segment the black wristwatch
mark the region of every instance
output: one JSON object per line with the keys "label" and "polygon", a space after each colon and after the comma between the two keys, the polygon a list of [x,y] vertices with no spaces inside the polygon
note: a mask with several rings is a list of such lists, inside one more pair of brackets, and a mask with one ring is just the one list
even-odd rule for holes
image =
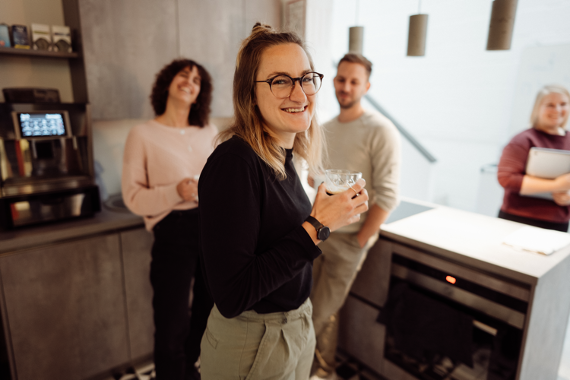
{"label": "black wristwatch", "polygon": [[322,225],[318,220],[311,216],[308,216],[305,221],[308,222],[314,226],[317,232],[317,238],[322,241],[325,241],[330,235],[330,231],[329,227]]}

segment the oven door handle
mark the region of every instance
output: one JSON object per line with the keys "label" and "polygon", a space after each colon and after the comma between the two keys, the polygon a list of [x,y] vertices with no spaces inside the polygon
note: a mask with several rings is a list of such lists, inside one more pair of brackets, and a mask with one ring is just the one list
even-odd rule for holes
{"label": "oven door handle", "polygon": [[493,336],[496,336],[498,331],[498,330],[481,322],[477,320],[473,320],[473,326]]}

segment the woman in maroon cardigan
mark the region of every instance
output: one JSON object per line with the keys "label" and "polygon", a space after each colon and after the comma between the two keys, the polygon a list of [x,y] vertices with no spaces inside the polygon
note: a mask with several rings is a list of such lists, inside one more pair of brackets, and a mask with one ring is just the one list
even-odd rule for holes
{"label": "woman in maroon cardigan", "polygon": [[[555,179],[544,179],[527,175],[525,171],[530,147],[539,147],[563,150],[570,150],[570,135],[565,129],[570,109],[570,93],[563,86],[550,85],[542,88],[538,93],[531,116],[531,127],[515,136],[504,149],[498,167],[498,181],[505,190],[503,203],[499,214],[499,218],[505,219],[534,226],[567,232],[570,218],[570,174],[565,174]],[[553,194],[553,200],[542,199],[528,196],[528,195],[549,192]]]}

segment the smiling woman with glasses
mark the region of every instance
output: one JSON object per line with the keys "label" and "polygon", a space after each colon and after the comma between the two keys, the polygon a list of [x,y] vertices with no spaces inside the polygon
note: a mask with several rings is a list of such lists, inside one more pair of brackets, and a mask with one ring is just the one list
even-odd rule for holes
{"label": "smiling woman with glasses", "polygon": [[[215,302],[202,340],[201,375],[204,380],[245,378],[266,379],[308,379],[315,349],[315,336],[311,317],[312,307],[309,297],[312,281],[312,261],[322,253],[317,245],[328,237],[329,232],[358,220],[360,213],[367,211],[368,196],[362,179],[350,191],[329,198],[322,185],[312,207],[292,163],[293,155],[306,160],[312,172],[321,171],[322,130],[314,119],[316,95],[321,86],[323,75],[316,72],[301,39],[293,33],[279,33],[264,25],[256,24],[250,36],[243,42],[237,57],[233,89],[234,125],[220,137],[227,140],[218,146],[202,171],[199,184],[202,256],[205,278]],[[352,199],[355,190],[360,196]]]}

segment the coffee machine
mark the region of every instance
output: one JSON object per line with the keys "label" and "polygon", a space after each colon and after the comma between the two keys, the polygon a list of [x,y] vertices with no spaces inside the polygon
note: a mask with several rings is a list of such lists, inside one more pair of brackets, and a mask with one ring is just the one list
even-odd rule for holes
{"label": "coffee machine", "polygon": [[90,109],[88,104],[70,103],[0,103],[0,229],[7,229],[73,218],[92,216],[100,210],[99,190],[95,183],[93,160]]}

